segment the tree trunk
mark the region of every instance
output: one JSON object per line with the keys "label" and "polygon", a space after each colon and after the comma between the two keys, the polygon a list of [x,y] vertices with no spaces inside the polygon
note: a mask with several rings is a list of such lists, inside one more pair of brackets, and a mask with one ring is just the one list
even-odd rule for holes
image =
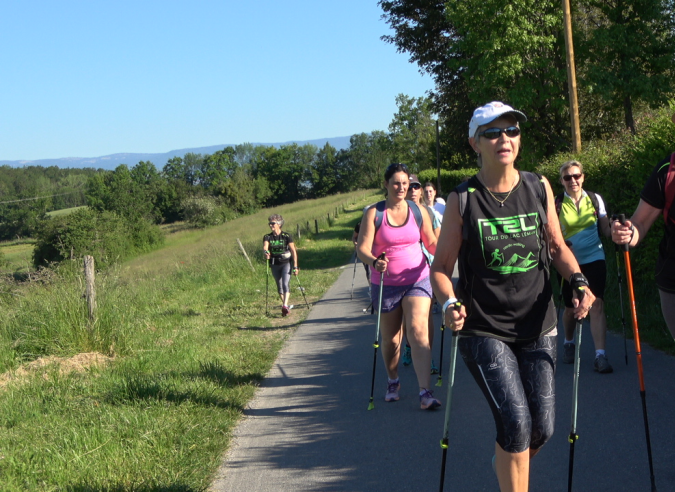
{"label": "tree trunk", "polygon": [[632,103],[630,96],[626,96],[624,100],[624,104],[625,118],[626,127],[631,130],[631,132],[634,136],[637,132],[636,131],[635,124],[633,116]]}

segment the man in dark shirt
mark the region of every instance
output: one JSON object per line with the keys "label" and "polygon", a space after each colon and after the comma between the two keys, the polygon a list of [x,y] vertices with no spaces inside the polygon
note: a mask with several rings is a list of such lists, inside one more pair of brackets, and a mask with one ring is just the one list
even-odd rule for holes
{"label": "man in dark shirt", "polygon": [[[622,225],[616,220],[612,225],[612,238],[615,243],[620,245],[627,244],[632,247],[636,246],[643,239],[654,222],[663,212],[666,202],[666,180],[671,159],[670,155],[657,164],[641,192],[641,199],[633,216]],[[672,205],[668,220],[665,226],[665,232],[659,247],[659,252],[656,268],[656,283],[659,291],[663,315],[671,334],[675,339],[675,211]],[[675,124],[675,114],[673,118]]]}

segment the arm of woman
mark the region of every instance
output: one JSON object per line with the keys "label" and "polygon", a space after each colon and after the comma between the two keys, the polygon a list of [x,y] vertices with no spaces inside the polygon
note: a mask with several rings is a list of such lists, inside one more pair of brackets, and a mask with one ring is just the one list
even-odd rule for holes
{"label": "arm of woman", "polygon": [[[574,255],[564,241],[555,207],[553,193],[550,184],[546,178],[542,177],[546,189],[548,206],[546,230],[549,242],[549,249],[553,263],[556,269],[565,279],[569,279],[573,273],[580,273],[580,268]],[[586,287],[585,294],[574,309],[574,318],[579,319],[586,317],[590,308],[595,300],[595,297],[591,291],[590,288]]]}
{"label": "arm of woman", "polygon": [[[452,192],[448,198],[435,255],[431,268],[430,280],[437,299],[442,305],[449,299],[456,297],[451,279],[459,253],[462,241],[462,230],[463,222],[459,212],[459,201],[457,193]],[[466,312],[463,305],[460,310],[446,309],[444,323],[456,331],[462,329]]]}
{"label": "arm of woman", "polygon": [[370,265],[374,265],[376,270],[381,273],[387,270],[386,269],[388,259],[373,261],[377,259],[372,253],[372,250],[375,232],[375,227],[374,223],[376,210],[375,207],[371,207],[364,215],[361,225],[356,248],[357,248],[357,255],[364,264]]}
{"label": "arm of woman", "polygon": [[645,202],[641,199],[636,210],[631,219],[622,224],[618,221],[614,221],[611,226],[611,234],[612,240],[618,245],[627,244],[632,247],[637,245],[644,238],[656,219],[662,212],[662,210],[654,207]]}
{"label": "arm of woman", "polygon": [[297,276],[298,270],[298,259],[297,250],[294,242],[290,242],[289,244],[289,248],[291,252],[293,264],[293,269],[292,273]]}
{"label": "arm of woman", "polygon": [[269,241],[267,240],[263,240],[263,250],[264,256],[266,260],[270,259],[271,256],[269,252]]}
{"label": "arm of woman", "polygon": [[422,232],[421,230],[422,240],[426,248],[432,255],[435,254],[437,246],[437,236],[433,229],[432,223],[433,217],[431,217],[425,207],[420,207],[423,219]]}

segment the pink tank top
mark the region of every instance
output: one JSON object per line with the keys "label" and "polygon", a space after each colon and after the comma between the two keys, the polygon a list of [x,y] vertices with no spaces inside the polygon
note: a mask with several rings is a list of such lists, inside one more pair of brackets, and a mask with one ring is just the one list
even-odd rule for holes
{"label": "pink tank top", "polygon": [[[387,253],[385,257],[389,260],[387,270],[384,275],[384,285],[402,286],[416,283],[429,275],[429,267],[420,245],[420,230],[408,207],[408,216],[404,225],[400,226],[391,226],[388,222],[387,211],[385,207],[382,223],[375,235],[371,252],[374,256],[378,256],[383,252]],[[379,286],[381,274],[371,266],[371,282]]]}

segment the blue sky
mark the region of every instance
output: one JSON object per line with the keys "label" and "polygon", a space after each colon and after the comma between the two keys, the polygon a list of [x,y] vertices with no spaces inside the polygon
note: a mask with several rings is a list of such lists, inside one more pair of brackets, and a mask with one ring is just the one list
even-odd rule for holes
{"label": "blue sky", "polygon": [[389,32],[375,0],[147,1],[42,1],[4,1],[0,10],[0,160],[98,156],[122,152],[164,152],[175,149],[247,142],[277,142],[344,136],[375,130],[386,130],[396,109],[395,96],[400,93],[419,98],[434,86],[430,77],[421,75],[405,54],[397,53],[395,47],[380,40],[380,36]]}

